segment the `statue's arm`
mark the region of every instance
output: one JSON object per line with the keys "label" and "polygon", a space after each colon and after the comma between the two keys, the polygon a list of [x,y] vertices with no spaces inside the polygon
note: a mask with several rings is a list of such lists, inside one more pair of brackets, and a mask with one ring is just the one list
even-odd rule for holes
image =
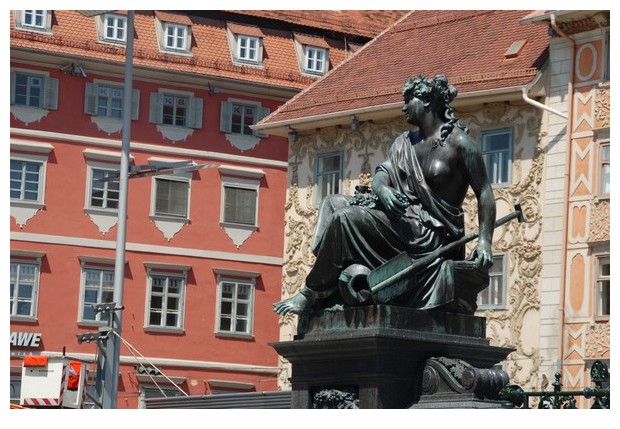
{"label": "statue's arm", "polygon": [[381,167],[376,170],[372,183],[372,189],[375,194],[378,197],[388,214],[398,217],[403,216],[409,204],[405,201],[406,199],[393,187],[392,187],[388,173]]}
{"label": "statue's arm", "polygon": [[478,212],[479,234],[478,244],[473,255],[480,268],[488,269],[492,263],[492,243],[494,228],[496,217],[496,205],[492,187],[487,174],[485,165],[482,154],[478,146],[472,139],[467,136],[463,136],[462,144],[464,160],[464,164],[470,184],[477,198]]}

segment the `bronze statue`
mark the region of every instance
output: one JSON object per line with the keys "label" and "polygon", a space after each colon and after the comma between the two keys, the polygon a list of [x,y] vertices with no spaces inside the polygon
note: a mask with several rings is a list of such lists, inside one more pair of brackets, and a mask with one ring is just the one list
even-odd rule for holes
{"label": "bronze statue", "polygon": [[[432,260],[407,276],[404,288],[398,289],[381,302],[419,309],[440,309],[470,314],[474,313],[477,293],[488,285],[488,270],[492,263],[492,240],[496,214],[495,200],[478,144],[469,136],[467,128],[457,121],[450,104],[458,93],[443,74],[430,79],[420,75],[408,80],[403,87],[404,104],[403,109],[408,123],[416,127],[416,131],[408,131],[397,137],[390,147],[387,159],[376,168],[371,191],[359,188],[355,196],[331,195],[323,200],[312,245],[316,260],[305,281],[305,285],[297,295],[273,304],[274,310],[281,315],[325,308],[338,303],[355,304],[342,293],[342,283],[355,278],[364,278],[370,271],[379,269],[392,259],[404,254],[414,260],[439,251],[430,256]],[[464,237],[463,202],[470,185],[476,195],[478,204],[479,242],[466,261],[464,244],[448,245]],[[357,288],[359,302],[373,303],[370,292]]]}

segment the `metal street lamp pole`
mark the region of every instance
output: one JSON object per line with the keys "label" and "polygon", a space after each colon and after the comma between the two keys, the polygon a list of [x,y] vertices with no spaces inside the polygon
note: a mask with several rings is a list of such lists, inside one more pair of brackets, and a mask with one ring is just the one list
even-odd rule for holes
{"label": "metal street lamp pole", "polygon": [[103,372],[103,384],[102,405],[103,409],[113,409],[117,408],[118,385],[122,320],[126,235],[130,145],[131,133],[132,87],[134,28],[134,11],[130,10],[127,17],[127,24],[124,89],[122,140],[121,152],[118,214],[118,222],[115,261],[113,301],[116,305],[115,311],[110,313],[112,331],[107,340]]}

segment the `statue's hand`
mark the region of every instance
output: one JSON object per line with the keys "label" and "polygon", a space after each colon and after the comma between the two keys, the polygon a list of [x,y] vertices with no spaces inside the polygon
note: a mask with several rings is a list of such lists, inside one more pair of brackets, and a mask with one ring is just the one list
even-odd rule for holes
{"label": "statue's hand", "polygon": [[478,268],[482,270],[488,270],[493,262],[493,258],[491,244],[485,241],[480,241],[473,251],[469,259],[474,260]]}
{"label": "statue's hand", "polygon": [[402,194],[392,187],[384,185],[375,190],[375,193],[378,197],[386,211],[390,215],[397,217],[403,216],[410,203],[408,202],[407,197]]}

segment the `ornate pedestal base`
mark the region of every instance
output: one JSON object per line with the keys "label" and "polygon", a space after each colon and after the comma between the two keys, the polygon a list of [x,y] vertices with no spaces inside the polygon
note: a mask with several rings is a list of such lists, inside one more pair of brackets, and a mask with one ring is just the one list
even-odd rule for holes
{"label": "ornate pedestal base", "polygon": [[[424,398],[424,402],[435,393],[423,387],[423,376],[428,358],[441,357],[460,360],[471,366],[474,372],[472,386],[476,383],[475,369],[488,369],[505,358],[513,349],[490,346],[485,336],[485,318],[451,313],[415,310],[384,305],[378,305],[325,311],[300,317],[298,331],[293,341],[272,343],[277,352],[292,364],[292,408],[410,408]],[[480,390],[475,388],[461,392],[482,400]],[[450,401],[443,401],[445,408],[449,408]]]}

